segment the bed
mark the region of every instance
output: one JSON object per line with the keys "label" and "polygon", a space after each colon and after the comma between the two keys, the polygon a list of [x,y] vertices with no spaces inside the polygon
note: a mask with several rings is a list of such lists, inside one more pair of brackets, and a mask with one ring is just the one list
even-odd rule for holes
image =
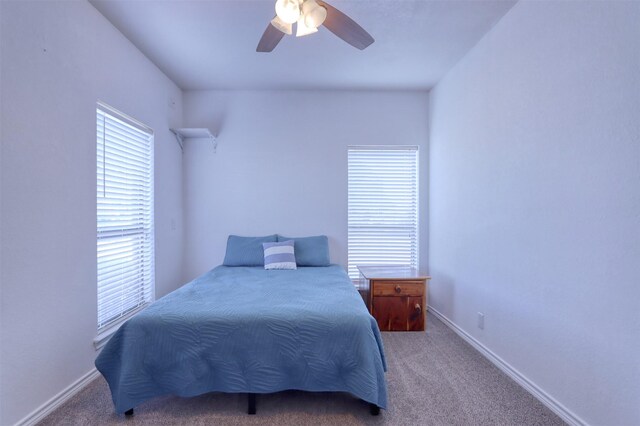
{"label": "bed", "polygon": [[385,378],[386,365],[381,337],[376,321],[369,315],[362,299],[341,267],[336,264],[324,267],[300,267],[296,270],[266,270],[262,267],[239,267],[219,266],[157,301],[122,325],[103,349],[96,360],[96,366],[109,384],[116,412],[131,414],[134,407],[154,397],[170,394],[185,397],[211,392],[249,393],[249,411],[255,411],[255,395],[288,390],[347,392],[369,403],[373,414],[388,405]]}

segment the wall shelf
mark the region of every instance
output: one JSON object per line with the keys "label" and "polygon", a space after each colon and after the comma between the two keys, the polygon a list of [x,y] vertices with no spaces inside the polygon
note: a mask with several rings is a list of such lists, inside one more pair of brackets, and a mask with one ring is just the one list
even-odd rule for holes
{"label": "wall shelf", "polygon": [[207,139],[211,141],[215,152],[217,147],[217,139],[215,135],[207,128],[171,128],[170,130],[176,137],[176,139],[182,151],[184,148],[184,139]]}

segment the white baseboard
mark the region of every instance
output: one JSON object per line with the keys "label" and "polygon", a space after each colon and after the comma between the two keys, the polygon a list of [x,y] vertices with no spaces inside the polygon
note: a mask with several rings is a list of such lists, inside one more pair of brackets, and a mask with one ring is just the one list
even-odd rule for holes
{"label": "white baseboard", "polygon": [[588,424],[571,411],[517,370],[485,346],[431,306],[428,306],[428,312],[433,314],[447,326],[463,339],[470,344],[492,363],[556,414],[564,421],[570,425],[575,426],[583,426]]}
{"label": "white baseboard", "polygon": [[17,423],[15,426],[30,426],[34,425],[45,417],[65,402],[71,398],[85,387],[99,375],[99,373],[94,366],[94,368],[49,400],[35,410]]}

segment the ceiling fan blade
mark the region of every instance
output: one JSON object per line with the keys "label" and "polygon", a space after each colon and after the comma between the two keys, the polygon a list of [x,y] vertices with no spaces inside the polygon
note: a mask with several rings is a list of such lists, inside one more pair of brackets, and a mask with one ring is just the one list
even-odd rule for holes
{"label": "ceiling fan blade", "polygon": [[326,8],[327,10],[327,17],[323,24],[328,29],[337,36],[351,45],[361,50],[363,50],[374,42],[373,37],[359,25],[349,17],[324,1],[317,0],[317,4]]}
{"label": "ceiling fan blade", "polygon": [[269,23],[267,27],[260,40],[256,49],[257,52],[271,52],[277,45],[284,36],[285,34],[276,28],[270,23]]}

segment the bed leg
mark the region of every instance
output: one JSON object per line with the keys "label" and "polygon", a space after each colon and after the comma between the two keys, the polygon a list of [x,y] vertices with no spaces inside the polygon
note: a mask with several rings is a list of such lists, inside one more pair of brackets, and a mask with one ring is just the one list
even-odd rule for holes
{"label": "bed leg", "polygon": [[378,416],[380,413],[380,407],[375,404],[370,403],[369,405],[370,413],[373,416]]}
{"label": "bed leg", "polygon": [[124,413],[125,415],[125,416],[129,417],[134,415],[134,409],[132,408],[128,410]]}
{"label": "bed leg", "polygon": [[254,393],[249,393],[248,396],[248,414],[251,415],[255,415],[256,413],[256,394]]}

